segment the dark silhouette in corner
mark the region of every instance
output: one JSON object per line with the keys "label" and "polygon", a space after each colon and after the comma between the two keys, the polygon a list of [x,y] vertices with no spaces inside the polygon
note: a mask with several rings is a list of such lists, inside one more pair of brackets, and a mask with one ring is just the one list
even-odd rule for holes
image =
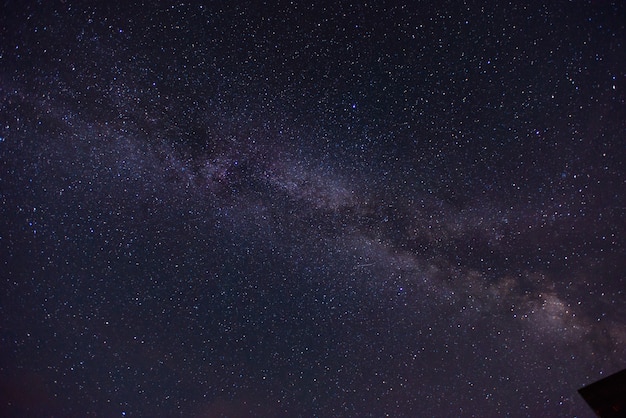
{"label": "dark silhouette in corner", "polygon": [[626,368],[603,379],[579,389],[579,393],[594,411],[599,418],[626,418]]}

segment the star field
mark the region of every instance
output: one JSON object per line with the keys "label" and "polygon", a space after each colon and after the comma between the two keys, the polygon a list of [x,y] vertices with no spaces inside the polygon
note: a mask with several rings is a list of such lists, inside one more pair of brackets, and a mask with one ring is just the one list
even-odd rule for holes
{"label": "star field", "polygon": [[626,200],[626,7],[618,2],[555,2],[549,4],[480,2],[401,3],[301,2],[241,2],[207,5],[190,2],[139,3],[5,2],[0,17],[0,416],[135,416],[238,417],[593,416],[576,389],[626,367],[626,258],[624,241]]}

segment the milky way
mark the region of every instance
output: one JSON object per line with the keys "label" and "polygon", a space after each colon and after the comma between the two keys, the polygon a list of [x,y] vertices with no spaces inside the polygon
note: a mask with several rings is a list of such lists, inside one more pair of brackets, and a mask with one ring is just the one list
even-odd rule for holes
{"label": "milky way", "polygon": [[625,192],[626,72],[625,6],[611,3],[530,5],[370,5],[333,2],[314,6],[243,4],[204,6],[184,3],[150,6],[7,3],[1,15],[0,116],[0,258],[3,283],[0,302],[0,410],[2,416],[592,416],[576,390],[626,366]]}

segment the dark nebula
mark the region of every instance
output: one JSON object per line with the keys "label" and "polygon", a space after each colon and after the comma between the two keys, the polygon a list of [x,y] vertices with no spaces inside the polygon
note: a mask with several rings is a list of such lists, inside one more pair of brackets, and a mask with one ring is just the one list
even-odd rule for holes
{"label": "dark nebula", "polygon": [[621,1],[486,2],[250,2],[107,2],[5,1],[0,11],[0,416],[252,417],[593,416],[576,390],[626,367],[626,4]]}

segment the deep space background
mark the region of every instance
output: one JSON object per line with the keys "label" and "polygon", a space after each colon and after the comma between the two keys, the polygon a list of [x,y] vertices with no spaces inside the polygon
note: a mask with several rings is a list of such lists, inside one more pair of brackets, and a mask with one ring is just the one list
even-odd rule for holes
{"label": "deep space background", "polygon": [[626,4],[621,1],[466,1],[364,2],[330,1],[139,2],[5,1],[0,7],[0,410],[2,416],[246,417],[593,416],[576,390],[626,366]]}

